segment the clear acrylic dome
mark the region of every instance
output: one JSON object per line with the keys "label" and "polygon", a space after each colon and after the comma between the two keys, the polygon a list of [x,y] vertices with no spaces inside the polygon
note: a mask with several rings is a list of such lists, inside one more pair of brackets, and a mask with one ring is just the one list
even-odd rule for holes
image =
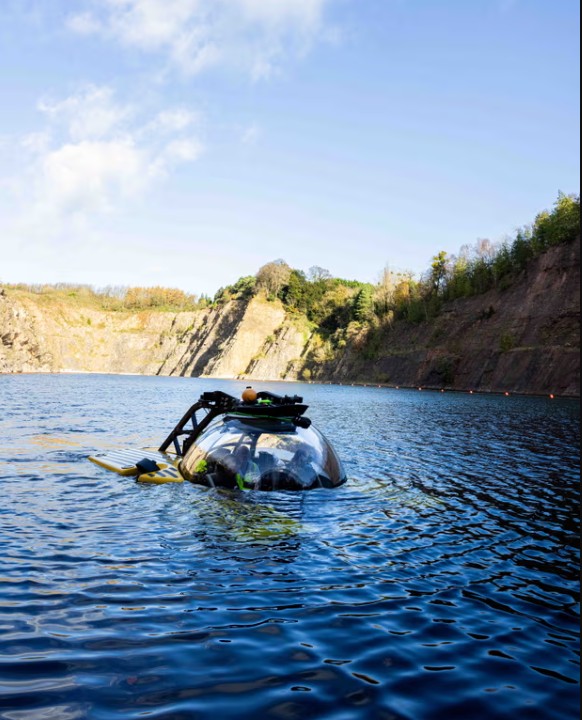
{"label": "clear acrylic dome", "polygon": [[210,424],[187,450],[180,466],[181,472],[186,479],[205,486],[265,490],[300,490],[337,487],[346,481],[346,476],[340,461],[327,439],[314,427],[297,427],[293,422],[272,418],[237,417],[227,415],[219,418]]}

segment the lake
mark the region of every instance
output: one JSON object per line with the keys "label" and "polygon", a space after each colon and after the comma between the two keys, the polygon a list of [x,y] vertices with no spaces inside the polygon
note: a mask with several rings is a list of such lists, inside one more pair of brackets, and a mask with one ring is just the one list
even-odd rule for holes
{"label": "lake", "polygon": [[579,718],[579,411],[577,401],[306,384],[254,383],[255,388],[304,396],[312,420],[334,444],[347,469],[348,483],[339,489],[294,493],[247,493],[210,490],[192,485],[143,486],[93,465],[86,456],[111,448],[157,446],[201,392],[218,389],[238,395],[248,383],[196,379],[91,375],[0,375],[1,568],[0,573],[0,717],[5,720],[253,718],[257,719],[402,720],[506,718]]}

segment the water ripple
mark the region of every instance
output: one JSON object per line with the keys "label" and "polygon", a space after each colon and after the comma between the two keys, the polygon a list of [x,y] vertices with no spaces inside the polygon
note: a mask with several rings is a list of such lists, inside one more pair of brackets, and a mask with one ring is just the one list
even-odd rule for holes
{"label": "water ripple", "polygon": [[185,485],[149,487],[109,474],[85,460],[92,451],[120,445],[155,445],[195,396],[212,387],[239,392],[241,384],[186,379],[97,376],[1,376],[4,417],[0,421],[0,481],[4,498],[0,514],[0,718],[10,720],[147,718],[321,718],[333,720],[527,717],[562,720],[578,717],[579,701],[579,412],[576,403],[539,399],[474,396],[365,388],[285,385],[282,391],[302,394],[311,404],[310,416],[335,443],[347,466],[350,482],[335,492],[237,494]]}

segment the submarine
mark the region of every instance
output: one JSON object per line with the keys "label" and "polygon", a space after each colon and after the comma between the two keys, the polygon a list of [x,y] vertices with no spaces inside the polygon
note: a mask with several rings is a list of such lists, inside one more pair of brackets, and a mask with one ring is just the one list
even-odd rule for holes
{"label": "submarine", "polygon": [[139,482],[153,484],[177,483],[187,481],[210,488],[268,491],[302,491],[320,488],[334,489],[348,481],[341,460],[330,442],[305,415],[308,407],[299,396],[283,396],[247,387],[240,399],[221,391],[205,392],[185,414],[157,450],[122,449],[89,456],[90,460],[100,466],[124,476],[135,476]]}

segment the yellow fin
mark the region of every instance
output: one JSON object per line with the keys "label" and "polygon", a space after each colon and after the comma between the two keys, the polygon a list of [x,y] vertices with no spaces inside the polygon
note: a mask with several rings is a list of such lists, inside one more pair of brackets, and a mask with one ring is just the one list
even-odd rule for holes
{"label": "yellow fin", "polygon": [[116,473],[122,476],[136,476],[140,473],[137,468],[137,463],[144,459],[151,460],[159,465],[163,464],[167,466],[174,461],[166,454],[156,451],[140,449],[117,449],[108,451],[89,457],[90,461],[108,470]]}
{"label": "yellow fin", "polygon": [[158,463],[159,470],[149,473],[139,475],[137,479],[139,483],[154,484],[180,483],[185,481],[178,470],[175,466],[162,463]]}

